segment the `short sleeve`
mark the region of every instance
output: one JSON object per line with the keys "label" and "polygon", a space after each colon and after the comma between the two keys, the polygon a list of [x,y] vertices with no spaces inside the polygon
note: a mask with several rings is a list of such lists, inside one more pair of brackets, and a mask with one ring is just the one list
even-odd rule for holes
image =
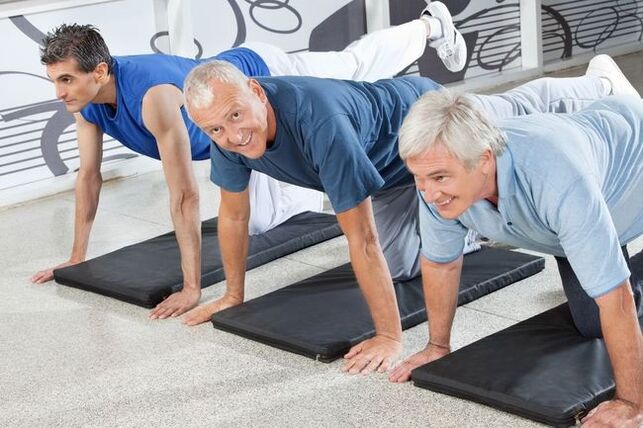
{"label": "short sleeve", "polygon": [[616,230],[606,203],[599,188],[590,177],[584,176],[576,180],[557,200],[560,201],[548,207],[548,215],[552,227],[557,234],[562,248],[581,285],[591,298],[598,297],[614,289],[629,277],[630,273],[623,255]]}
{"label": "short sleeve", "polygon": [[419,191],[416,196],[419,198],[419,219],[421,242],[421,254],[428,260],[438,263],[448,263],[456,259],[462,255],[468,230],[464,225],[457,220],[443,219],[424,199]]}
{"label": "short sleeve", "polygon": [[211,165],[210,178],[213,183],[230,192],[240,192],[246,189],[249,182],[251,170],[239,160],[235,159],[233,154],[226,153],[215,144],[211,142],[210,147],[210,159]]}
{"label": "short sleeve", "polygon": [[365,199],[374,193],[384,185],[383,179],[365,152],[355,128],[346,115],[334,115],[311,131],[310,135],[306,138],[313,164],[318,173],[322,185],[335,211],[339,213],[355,207]]}

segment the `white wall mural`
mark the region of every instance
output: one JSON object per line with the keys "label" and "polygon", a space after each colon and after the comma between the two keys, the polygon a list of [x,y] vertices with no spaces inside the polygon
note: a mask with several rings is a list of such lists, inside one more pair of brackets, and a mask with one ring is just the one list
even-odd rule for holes
{"label": "white wall mural", "polygon": [[[169,36],[163,8],[167,0],[122,0],[62,10],[0,19],[0,90],[3,96],[0,102],[0,190],[69,174],[79,166],[73,119],[55,98],[54,91],[39,60],[38,47],[44,33],[62,23],[93,24],[99,28],[114,55],[153,53],[167,53]],[[189,2],[194,43],[192,55],[198,58],[208,57],[247,41],[259,41],[272,43],[292,52],[306,50],[339,50],[366,32],[366,0],[327,0],[314,2],[307,0],[184,0]],[[462,72],[452,74],[446,70],[432,48],[427,50],[421,59],[401,74],[422,74],[442,83],[521,69],[520,0],[442,0],[449,8],[469,48],[468,64]],[[603,0],[598,4],[592,0],[542,0],[543,44],[545,60],[553,60],[596,49],[640,40],[643,33],[643,0]],[[424,0],[389,0],[388,5],[391,25],[414,20],[425,5]],[[138,156],[108,137],[105,141],[104,168],[109,169],[122,164],[123,159]]]}
{"label": "white wall mural", "polygon": [[551,61],[597,50],[634,42],[641,42],[643,34],[643,0],[604,0],[598,3],[594,0],[544,0],[542,7],[543,53],[545,61]]}

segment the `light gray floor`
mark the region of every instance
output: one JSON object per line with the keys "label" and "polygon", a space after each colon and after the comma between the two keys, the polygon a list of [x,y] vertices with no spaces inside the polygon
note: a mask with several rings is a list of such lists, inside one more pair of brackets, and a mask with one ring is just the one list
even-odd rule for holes
{"label": "light gray floor", "polygon": [[[255,426],[340,426],[531,427],[540,425],[488,407],[404,385],[389,384],[384,375],[350,376],[340,373],[340,362],[323,364],[215,330],[208,324],[188,329],[177,320],[149,321],[145,309],[56,284],[32,285],[27,278],[38,270],[62,261],[68,256],[72,238],[73,194],[67,193],[0,212],[0,386],[0,426]],[[171,228],[162,174],[158,172],[105,184],[88,256],[95,256],[159,234]],[[553,259],[547,256],[547,267],[542,273],[458,309],[452,343],[458,348],[565,301]],[[345,238],[337,239],[297,253],[249,272],[247,283],[249,299],[348,261]],[[214,217],[219,200],[217,190],[207,181],[207,163],[198,166],[203,218]],[[620,63],[639,89],[643,89],[643,53],[619,58]],[[427,325],[423,324],[404,333],[405,355],[425,345]],[[221,295],[223,284],[218,284],[204,290],[204,301]],[[643,237],[632,245],[631,254],[643,249]],[[583,70],[569,70],[559,75],[578,75]]]}

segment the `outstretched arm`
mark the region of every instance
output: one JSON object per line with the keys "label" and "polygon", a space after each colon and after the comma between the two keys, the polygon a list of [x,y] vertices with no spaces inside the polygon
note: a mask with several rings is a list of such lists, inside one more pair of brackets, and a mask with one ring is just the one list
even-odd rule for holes
{"label": "outstretched arm", "polygon": [[423,285],[429,328],[429,340],[425,348],[405,360],[390,373],[389,380],[393,382],[405,382],[410,380],[412,370],[418,367],[447,355],[450,351],[450,345],[451,331],[457,305],[457,299],[461,274],[463,257],[461,256],[452,262],[448,263],[434,263],[421,256],[421,265]]}
{"label": "outstretched arm", "polygon": [[188,312],[184,318],[184,323],[188,325],[196,325],[210,320],[213,314],[227,308],[243,303],[247,252],[248,252],[248,224],[250,213],[250,207],[248,189],[237,193],[221,189],[221,202],[218,219],[218,230],[220,247],[226,279],[226,292],[222,297],[212,302],[200,306]]}
{"label": "outstretched arm", "polygon": [[179,315],[197,305],[201,295],[201,238],[198,189],[192,166],[191,149],[188,133],[180,111],[183,101],[183,95],[179,89],[171,85],[159,85],[149,89],[143,99],[142,117],[146,127],[156,139],[170,196],[170,211],[180,252],[183,277],[183,289],[169,296],[149,313],[150,318],[165,318]]}
{"label": "outstretched arm", "polygon": [[351,263],[360,287],[368,305],[374,324],[376,333],[375,337],[364,341],[354,346],[345,356],[346,361],[342,369],[352,374],[361,373],[367,374],[375,370],[382,372],[386,371],[401,352],[401,323],[390,273],[379,242],[373,214],[371,199],[367,198],[355,207],[336,215],[341,228],[348,240]]}
{"label": "outstretched arm", "polygon": [[91,229],[97,210],[102,180],[100,169],[102,158],[102,132],[97,126],[85,120],[80,113],[75,113],[77,138],[80,158],[80,165],[76,181],[75,192],[75,210],[73,246],[69,260],[56,266],[40,271],[31,277],[31,281],[35,283],[43,283],[53,279],[53,270],[85,261]]}
{"label": "outstretched arm", "polygon": [[599,427],[610,426],[628,428],[638,428],[643,421],[643,340],[629,281],[626,281],[618,287],[595,300],[599,308],[602,331],[612,366],[616,385],[616,397],[599,405],[583,419],[583,427]]}

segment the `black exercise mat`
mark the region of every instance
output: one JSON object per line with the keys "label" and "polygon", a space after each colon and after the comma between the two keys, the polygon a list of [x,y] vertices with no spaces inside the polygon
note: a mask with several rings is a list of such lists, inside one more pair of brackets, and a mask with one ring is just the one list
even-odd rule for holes
{"label": "black exercise mat", "polygon": [[[557,307],[498,332],[462,348],[438,360],[418,368],[412,372],[412,380],[416,386],[474,401],[554,426],[566,427],[572,425],[600,402],[610,398],[614,392],[614,383],[610,362],[603,340],[582,337],[574,325],[567,303]],[[643,278],[643,252],[631,258],[634,277]],[[640,321],[643,327],[643,317]]]}
{"label": "black exercise mat", "polygon": [[[180,263],[180,255],[174,231],[142,242],[131,245],[80,264],[60,269],[54,271],[55,280],[61,284],[97,293],[148,308],[153,308],[166,297],[182,288],[183,284]],[[247,265],[247,269],[251,269],[291,253],[341,235],[341,231],[334,215],[321,213],[306,212],[295,216],[268,232],[250,237]],[[202,222],[202,289],[224,279],[217,232],[217,218]]]}
{"label": "black exercise mat", "polygon": [[[351,267],[347,264],[320,274],[215,314],[212,320],[214,327],[288,351],[327,362],[340,358],[351,346],[374,335],[374,329],[368,308],[358,286]],[[489,248],[465,256],[458,303],[464,304],[536,273],[544,268],[544,259],[518,252]],[[420,277],[410,281],[394,283],[403,329],[409,328],[426,320],[426,314]]]}

